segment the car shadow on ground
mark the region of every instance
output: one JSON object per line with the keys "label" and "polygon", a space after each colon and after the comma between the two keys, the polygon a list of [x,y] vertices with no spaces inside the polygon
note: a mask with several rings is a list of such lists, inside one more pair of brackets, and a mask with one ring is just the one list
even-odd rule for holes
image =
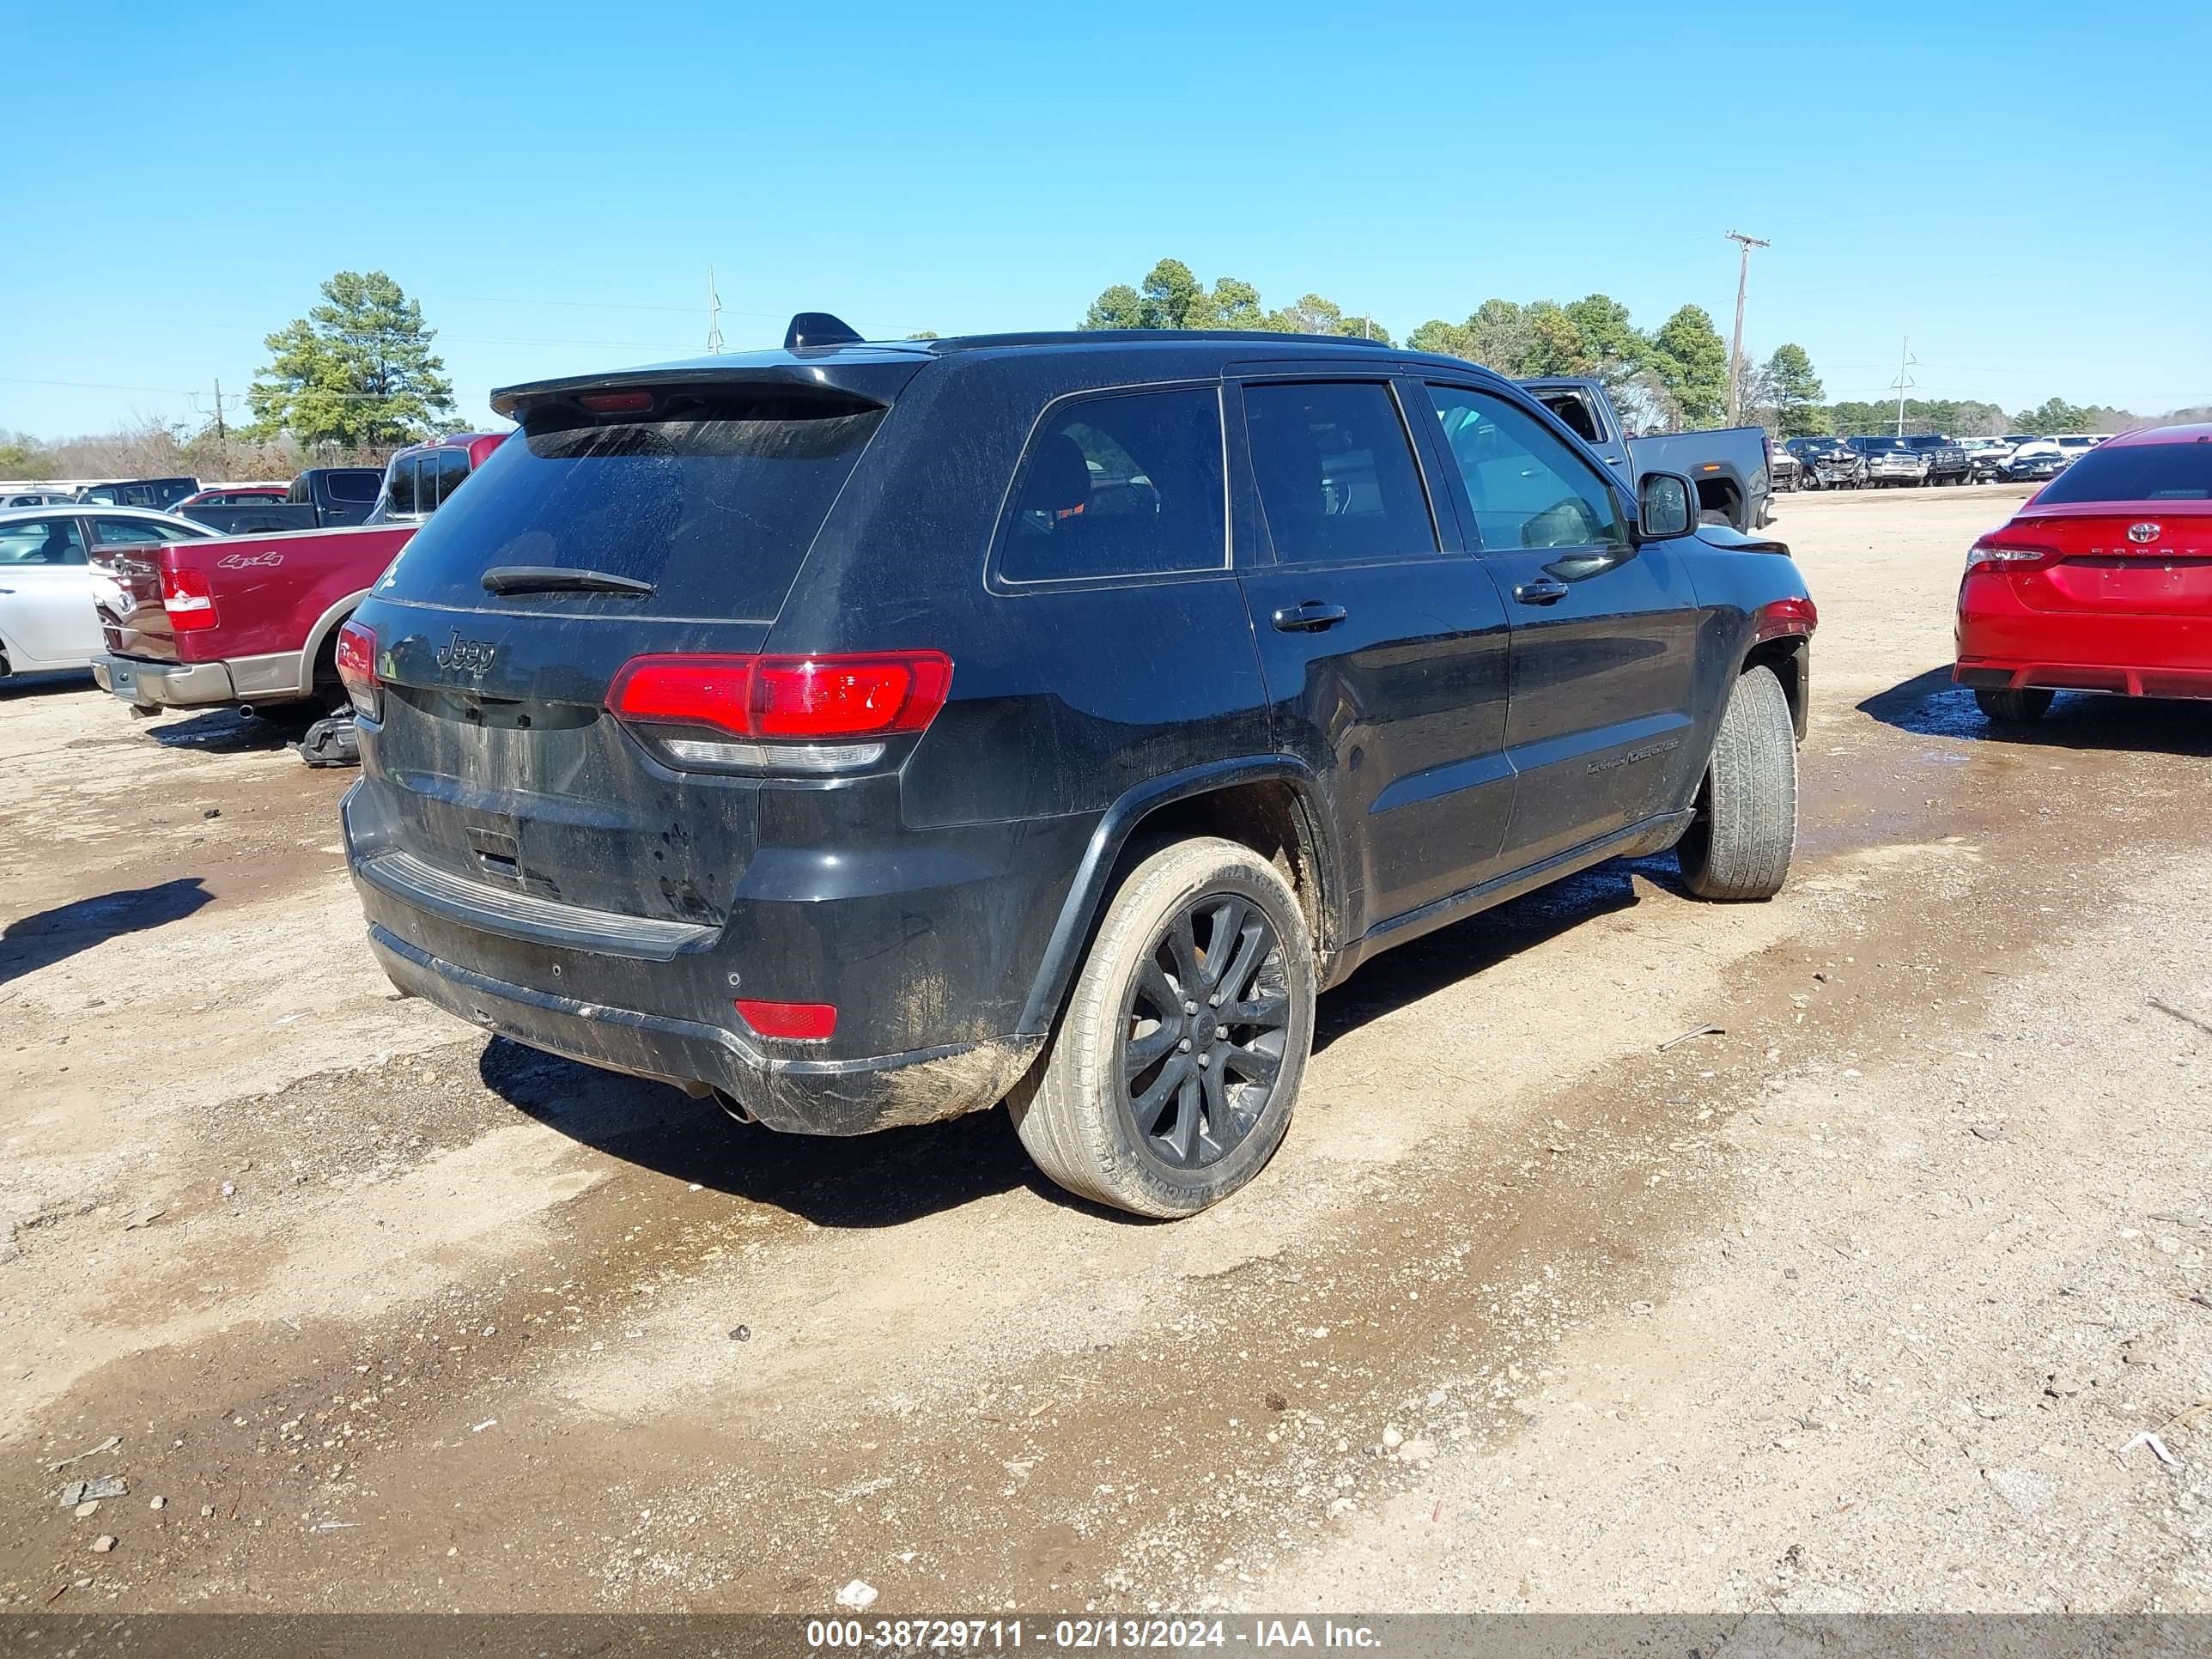
{"label": "car shadow on ground", "polygon": [[0,985],[20,978],[116,937],[162,926],[193,914],[213,899],[201,877],[177,878],[146,888],[108,893],[20,918],[0,933]]}
{"label": "car shadow on ground", "polygon": [[1994,722],[1983,716],[1970,689],[1954,684],[1948,666],[1927,671],[1859,702],[1858,711],[1896,729],[1918,736],[1962,738],[2053,749],[2158,752],[2212,757],[2212,703],[2142,699],[2087,693],[2060,693],[2042,720],[2028,723]]}
{"label": "car shadow on ground", "polygon": [[226,708],[181,719],[149,726],[145,729],[153,740],[167,748],[212,753],[273,752],[288,747],[297,736],[297,732]]}
{"label": "car shadow on ground", "polygon": [[[1072,1196],[1042,1176],[1024,1152],[1003,1105],[947,1121],[847,1139],[794,1135],[734,1121],[711,1100],[692,1101],[671,1086],[620,1077],[495,1037],[482,1052],[478,1073],[485,1085],[522,1112],[605,1154],[672,1178],[799,1214],[823,1228],[872,1228],[896,1224],[1024,1188],[1052,1202],[1127,1224],[1151,1224]],[[1634,875],[1671,888],[1676,880],[1671,856],[1601,866],[1386,953],[1319,1002],[1315,1046],[1317,1054],[1346,1034],[1595,918],[1635,903]]]}
{"label": "car shadow on ground", "polygon": [[29,697],[43,693],[70,694],[83,691],[94,686],[88,670],[70,670],[0,675],[0,702]]}

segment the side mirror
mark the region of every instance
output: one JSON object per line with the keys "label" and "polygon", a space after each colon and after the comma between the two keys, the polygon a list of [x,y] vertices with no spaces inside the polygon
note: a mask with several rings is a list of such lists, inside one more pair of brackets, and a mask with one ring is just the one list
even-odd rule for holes
{"label": "side mirror", "polygon": [[1696,527],[1697,515],[1695,489],[1688,478],[1678,474],[1655,471],[1642,475],[1638,484],[1638,538],[1639,541],[1662,539],[1686,535]]}

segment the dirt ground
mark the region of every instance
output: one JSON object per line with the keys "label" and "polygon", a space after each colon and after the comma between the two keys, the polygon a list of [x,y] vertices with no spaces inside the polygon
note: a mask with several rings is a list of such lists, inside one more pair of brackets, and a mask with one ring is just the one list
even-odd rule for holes
{"label": "dirt ground", "polygon": [[[681,1097],[516,1048],[390,993],[363,946],[333,820],[344,785],[228,714],[147,725],[81,685],[0,687],[0,1596],[64,1608],[823,1610],[855,1577],[879,1592],[874,1613],[1165,1609],[2212,1609],[2212,818],[2203,810],[2212,713],[2069,697],[2032,736],[1994,735],[1948,681],[1950,605],[1964,548],[2019,490],[1784,497],[1779,518],[1820,603],[1799,864],[1776,902],[1723,908],[1682,896],[1668,860],[1604,868],[1380,958],[1322,1003],[1318,1050],[1287,1145],[1244,1194],[1191,1222],[1148,1225],[1073,1204],[1030,1174],[1001,1112],[845,1144],[775,1137]],[[88,1514],[61,1504],[69,1481],[125,1480]]]}

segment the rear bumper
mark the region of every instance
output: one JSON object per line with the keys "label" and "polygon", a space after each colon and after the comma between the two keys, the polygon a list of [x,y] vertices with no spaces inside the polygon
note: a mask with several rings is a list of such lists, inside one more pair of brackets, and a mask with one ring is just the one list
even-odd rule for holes
{"label": "rear bumper", "polygon": [[2065,662],[2001,663],[1962,658],[1954,666],[1954,678],[1956,684],[1983,690],[2028,689],[2095,691],[2132,696],[2166,699],[2212,699],[2212,668],[2133,667]]}
{"label": "rear bumper", "polygon": [[722,1091],[750,1116],[773,1129],[825,1135],[852,1135],[957,1115],[996,1104],[1028,1068],[1042,1046],[1042,1038],[1006,1038],[945,1048],[840,1060],[806,1060],[764,1056],[728,1030],[592,1003],[501,981],[432,956],[372,922],[370,945],[393,984],[488,1030],[529,1046],[603,1068],[678,1084],[704,1084]]}
{"label": "rear bumper", "polygon": [[93,671],[99,687],[141,708],[185,708],[226,704],[237,700],[228,665],[222,661],[187,665],[103,654],[93,659]]}
{"label": "rear bumper", "polygon": [[2212,617],[2116,615],[2032,610],[2015,597],[2006,575],[1983,573],[1967,577],[1961,587],[1954,681],[1978,689],[2039,689],[2083,690],[2154,698],[2212,698]]}

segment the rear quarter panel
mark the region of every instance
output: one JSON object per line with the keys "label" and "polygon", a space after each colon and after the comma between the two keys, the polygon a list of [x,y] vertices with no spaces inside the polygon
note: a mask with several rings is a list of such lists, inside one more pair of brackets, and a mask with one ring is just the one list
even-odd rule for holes
{"label": "rear quarter panel", "polygon": [[370,589],[415,532],[412,524],[312,531],[176,543],[165,556],[178,567],[204,572],[216,607],[217,626],[177,635],[178,658],[186,663],[233,659],[306,649],[332,610]]}

